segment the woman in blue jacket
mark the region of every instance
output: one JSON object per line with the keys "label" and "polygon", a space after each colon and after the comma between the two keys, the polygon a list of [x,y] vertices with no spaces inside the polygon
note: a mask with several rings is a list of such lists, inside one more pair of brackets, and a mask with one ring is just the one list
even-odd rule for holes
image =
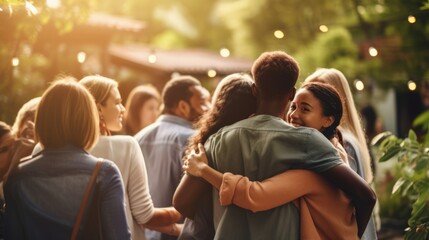
{"label": "woman in blue jacket", "polygon": [[[5,186],[5,199],[6,203],[5,220],[5,239],[70,239],[82,201],[85,191],[98,159],[87,153],[97,143],[99,132],[99,120],[96,106],[89,92],[73,79],[62,79],[52,84],[44,93],[37,109],[35,124],[35,137],[45,149],[40,153],[20,164],[17,169],[8,179]],[[82,240],[84,233],[90,232],[95,234],[89,238],[96,239],[101,236],[105,239],[130,239],[130,233],[127,224],[124,206],[124,191],[120,174],[116,166],[110,161],[102,161],[95,184],[91,193],[83,219],[79,225],[78,238]],[[88,213],[90,208],[98,211],[99,225],[92,221],[88,221]],[[98,197],[93,197],[95,191]]]}

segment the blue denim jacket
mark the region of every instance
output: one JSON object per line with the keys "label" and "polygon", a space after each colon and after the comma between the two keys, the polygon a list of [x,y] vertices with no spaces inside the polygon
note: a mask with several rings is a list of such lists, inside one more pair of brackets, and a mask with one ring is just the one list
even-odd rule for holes
{"label": "blue denim jacket", "polygon": [[[68,146],[59,149],[51,150],[46,150],[39,155],[20,165],[17,170],[8,180],[5,186],[5,199],[6,203],[5,220],[5,239],[70,239],[71,234],[84,192],[91,176],[97,159],[81,149],[73,146]],[[124,206],[124,191],[120,174],[116,166],[110,161],[103,161],[98,175],[97,182],[99,188],[100,208],[100,222],[102,230],[103,239],[131,239],[130,233],[127,224]]]}

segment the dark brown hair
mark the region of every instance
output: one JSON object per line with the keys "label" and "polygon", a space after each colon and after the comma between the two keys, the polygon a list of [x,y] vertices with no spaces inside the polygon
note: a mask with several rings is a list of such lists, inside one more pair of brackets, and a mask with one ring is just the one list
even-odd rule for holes
{"label": "dark brown hair", "polygon": [[11,127],[7,124],[4,122],[0,121],[0,138],[7,134],[7,133],[11,133],[12,131]]}
{"label": "dark brown hair", "polygon": [[330,116],[334,117],[334,122],[328,127],[320,131],[326,138],[331,139],[337,135],[337,128],[340,124],[343,115],[342,100],[337,90],[331,85],[326,83],[318,82],[311,82],[303,85],[301,88],[306,89],[312,93],[320,102],[322,110],[324,116]]}
{"label": "dark brown hair", "polygon": [[277,99],[282,98],[290,94],[293,90],[299,75],[299,66],[295,59],[286,53],[281,51],[275,51],[271,52],[265,52],[257,59],[255,61],[252,67],[252,74],[256,84],[256,88],[258,89],[258,97],[262,99]]}
{"label": "dark brown hair", "polygon": [[159,93],[157,89],[151,85],[141,85],[134,88],[130,93],[127,100],[125,108],[126,108],[124,119],[124,129],[127,134],[131,135],[135,135],[140,130],[140,124],[141,120],[140,111],[146,102],[151,99],[156,99],[161,104],[161,98]]}
{"label": "dark brown hair", "polygon": [[201,86],[201,83],[195,78],[191,76],[182,76],[171,79],[167,82],[162,92],[162,97],[164,105],[164,112],[169,111],[176,107],[178,103],[182,100],[189,102],[189,101],[193,94],[190,90],[190,87],[195,86]]}
{"label": "dark brown hair", "polygon": [[204,143],[211,135],[215,133],[221,128],[247,118],[256,112],[256,98],[252,93],[252,89],[253,80],[249,75],[236,73],[238,74],[230,74],[220,81],[213,95],[212,108],[204,114],[196,124],[197,132],[190,140],[188,150],[196,149],[198,143]]}

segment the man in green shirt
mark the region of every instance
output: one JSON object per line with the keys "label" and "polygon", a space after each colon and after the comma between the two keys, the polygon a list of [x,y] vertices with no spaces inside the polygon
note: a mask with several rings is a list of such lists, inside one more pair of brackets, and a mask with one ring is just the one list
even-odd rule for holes
{"label": "man in green shirt", "polygon": [[[319,173],[344,191],[351,199],[355,205],[357,211],[356,216],[359,227],[359,234],[362,234],[370,216],[375,202],[375,195],[367,183],[342,162],[336,150],[328,140],[318,131],[310,128],[295,128],[284,122],[282,118],[285,114],[289,102],[293,99],[295,92],[295,86],[299,73],[299,67],[297,62],[290,56],[284,52],[277,51],[264,53],[253,63],[252,72],[255,81],[253,91],[258,100],[257,110],[254,116],[223,128],[211,136],[205,144],[209,164],[221,172],[230,172],[247,176],[251,181],[260,181],[293,168],[308,169]],[[291,203],[266,211],[254,213],[236,206],[220,207],[217,200],[217,194],[214,194],[214,219],[216,231],[215,239],[300,239],[299,232],[299,213],[297,208]],[[188,194],[197,196],[203,187],[199,188],[203,184],[198,184],[199,180],[192,180],[193,184],[188,184]],[[175,206],[188,218],[187,212],[176,202]],[[181,184],[187,182],[191,177],[185,176]]]}

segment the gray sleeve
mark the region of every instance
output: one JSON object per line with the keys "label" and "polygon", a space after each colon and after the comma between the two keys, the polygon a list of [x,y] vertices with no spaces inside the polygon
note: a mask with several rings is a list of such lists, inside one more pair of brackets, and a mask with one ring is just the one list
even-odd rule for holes
{"label": "gray sleeve", "polygon": [[337,151],[331,143],[321,133],[315,130],[310,134],[309,134],[304,147],[306,152],[307,157],[303,159],[293,168],[295,168],[311,170],[320,173],[326,171],[338,165],[343,163]]}
{"label": "gray sleeve", "polygon": [[363,168],[360,163],[358,158],[356,150],[350,142],[346,141],[344,143],[344,148],[348,156],[348,159],[350,167],[360,176],[363,177]]}

